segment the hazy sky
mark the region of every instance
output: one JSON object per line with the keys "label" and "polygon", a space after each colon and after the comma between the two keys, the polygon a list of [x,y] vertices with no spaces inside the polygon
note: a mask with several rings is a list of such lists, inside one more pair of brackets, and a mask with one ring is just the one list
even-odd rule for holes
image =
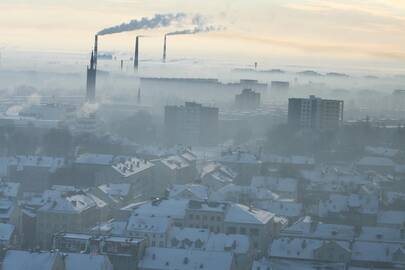
{"label": "hazy sky", "polygon": [[[189,37],[173,38],[169,46],[174,55],[188,57],[192,55],[197,57],[212,56],[234,57],[239,55],[245,59],[266,59],[277,56],[285,56],[298,62],[331,60],[342,61],[348,60],[353,61],[382,62],[405,66],[405,0],[224,0],[0,0],[0,47],[24,50],[88,51],[92,45],[93,34],[104,28],[144,16],[151,16],[157,13],[183,12],[204,14],[214,23],[226,26],[227,30],[220,33],[212,33]],[[100,46],[105,50],[132,50],[135,33],[126,33],[104,37]],[[143,42],[144,54],[151,57],[160,54],[162,33],[166,30],[142,31],[150,37]]]}

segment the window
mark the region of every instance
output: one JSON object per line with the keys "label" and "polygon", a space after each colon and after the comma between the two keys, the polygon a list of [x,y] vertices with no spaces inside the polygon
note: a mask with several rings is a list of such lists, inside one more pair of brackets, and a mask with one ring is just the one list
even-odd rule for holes
{"label": "window", "polygon": [[216,218],[219,223],[221,221],[221,217],[219,216],[216,217]]}
{"label": "window", "polygon": [[246,234],[246,228],[241,227],[240,230],[240,234]]}

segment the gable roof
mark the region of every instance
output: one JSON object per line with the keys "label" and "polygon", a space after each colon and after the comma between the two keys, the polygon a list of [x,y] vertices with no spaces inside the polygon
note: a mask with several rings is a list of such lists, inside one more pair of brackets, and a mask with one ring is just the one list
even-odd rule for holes
{"label": "gable roof", "polygon": [[52,270],[57,258],[57,253],[43,252],[33,252],[14,250],[9,250],[6,254],[2,266],[2,270],[28,270],[26,269],[35,270]]}

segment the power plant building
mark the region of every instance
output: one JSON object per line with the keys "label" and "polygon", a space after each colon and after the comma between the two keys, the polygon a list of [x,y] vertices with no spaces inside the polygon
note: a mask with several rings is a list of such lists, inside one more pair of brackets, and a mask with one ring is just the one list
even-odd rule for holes
{"label": "power plant building", "polygon": [[214,107],[206,107],[200,104],[192,102],[186,102],[184,106],[165,106],[165,130],[167,138],[167,142],[170,144],[185,144],[191,146],[205,146],[216,145],[218,142],[218,129],[219,109]]}
{"label": "power plant building", "polygon": [[344,102],[340,100],[328,100],[319,98],[311,95],[309,98],[290,98],[288,106],[288,125],[294,129],[309,129],[322,130],[335,129],[341,126],[343,119],[343,112]]}

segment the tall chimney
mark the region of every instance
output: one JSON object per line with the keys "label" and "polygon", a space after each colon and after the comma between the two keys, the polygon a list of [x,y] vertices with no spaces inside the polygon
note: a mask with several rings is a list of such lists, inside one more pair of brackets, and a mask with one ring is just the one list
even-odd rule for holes
{"label": "tall chimney", "polygon": [[138,71],[139,61],[139,36],[137,36],[136,39],[135,49],[134,62],[134,70]]}
{"label": "tall chimney", "polygon": [[86,102],[93,103],[95,102],[96,82],[96,73],[97,71],[95,65],[95,59],[93,50],[91,55],[90,62],[90,66],[87,67],[87,76],[86,95]]}
{"label": "tall chimney", "polygon": [[166,63],[166,59],[167,47],[167,35],[165,35],[164,38],[163,54],[163,63]]}
{"label": "tall chimney", "polygon": [[95,35],[94,51],[94,60],[95,68],[97,68],[97,64],[98,52],[98,35]]}

